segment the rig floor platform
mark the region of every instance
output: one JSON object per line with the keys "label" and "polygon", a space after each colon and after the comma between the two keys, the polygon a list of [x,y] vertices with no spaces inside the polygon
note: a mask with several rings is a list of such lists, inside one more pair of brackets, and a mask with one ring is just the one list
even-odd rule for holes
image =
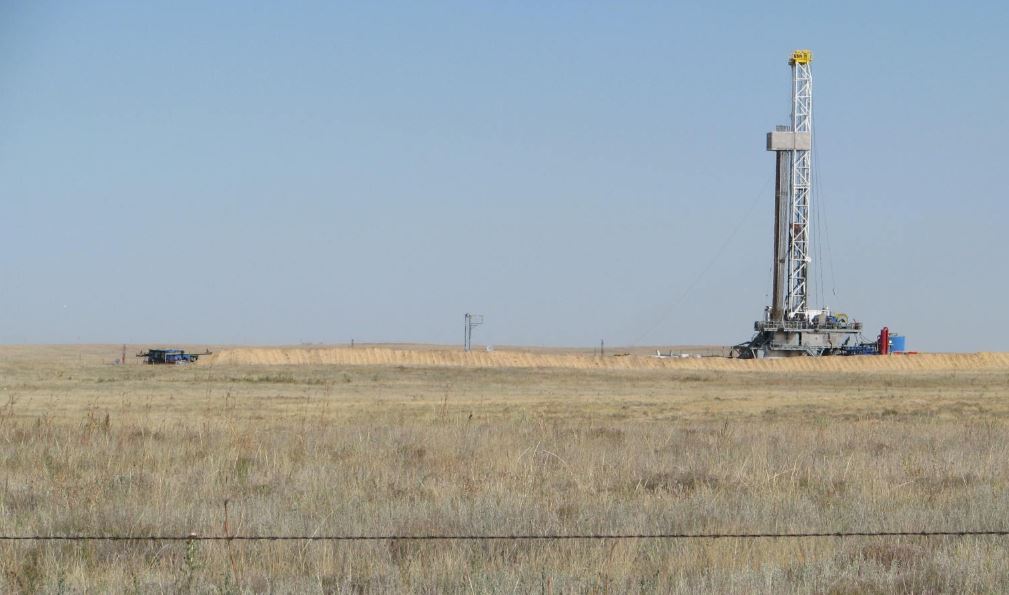
{"label": "rig floor platform", "polygon": [[756,321],[755,326],[756,335],[749,341],[733,347],[733,357],[752,358],[806,356],[839,355],[845,354],[859,343],[862,326],[860,322],[841,323],[818,325],[800,321]]}

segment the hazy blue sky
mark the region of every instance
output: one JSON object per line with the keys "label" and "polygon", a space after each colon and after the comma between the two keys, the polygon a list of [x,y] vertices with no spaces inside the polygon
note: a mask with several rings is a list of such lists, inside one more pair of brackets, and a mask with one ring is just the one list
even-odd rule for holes
{"label": "hazy blue sky", "polygon": [[864,321],[873,337],[881,324],[908,335],[910,347],[931,350],[1009,350],[1009,282],[1006,263],[1009,13],[1006,2],[880,2],[786,3],[560,2],[22,2],[0,3],[0,342],[221,342],[266,343],[373,341],[460,342],[464,311],[488,316],[475,338],[482,343],[551,345],[733,343],[747,338],[770,293],[773,155],[764,151],[764,133],[788,117],[789,55],[795,47],[814,50],[817,204],[831,242],[822,245],[823,302]]}

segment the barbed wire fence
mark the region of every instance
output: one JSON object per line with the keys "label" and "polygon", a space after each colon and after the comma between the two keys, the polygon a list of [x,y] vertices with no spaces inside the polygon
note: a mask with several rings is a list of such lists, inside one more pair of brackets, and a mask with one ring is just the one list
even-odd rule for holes
{"label": "barbed wire fence", "polygon": [[884,537],[956,537],[983,536],[990,537],[1009,536],[1009,530],[1005,529],[989,530],[931,530],[909,531],[837,531],[819,532],[665,533],[641,534],[628,533],[600,534],[569,534],[431,535],[202,535],[194,534],[181,535],[0,535],[0,542],[39,541],[66,541],[191,542],[368,542],[391,541],[523,541],[624,540],[703,540],[726,539],[786,539]]}

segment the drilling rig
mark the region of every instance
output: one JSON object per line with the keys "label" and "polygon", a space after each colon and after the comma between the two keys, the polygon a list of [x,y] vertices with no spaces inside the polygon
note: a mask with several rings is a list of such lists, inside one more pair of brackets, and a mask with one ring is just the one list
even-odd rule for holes
{"label": "drilling rig", "polygon": [[846,353],[857,346],[862,324],[841,313],[834,313],[828,308],[813,309],[808,306],[811,264],[810,203],[812,184],[812,142],[813,138],[811,50],[795,50],[789,60],[792,82],[790,124],[777,127],[767,134],[767,150],[775,153],[776,161],[772,295],[772,304],[765,308],[764,318],[755,322],[753,339],[733,347],[733,356],[743,358],[836,355]]}

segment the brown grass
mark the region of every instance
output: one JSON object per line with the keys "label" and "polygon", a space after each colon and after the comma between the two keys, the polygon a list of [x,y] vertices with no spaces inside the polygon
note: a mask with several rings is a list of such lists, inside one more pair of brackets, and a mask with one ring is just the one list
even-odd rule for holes
{"label": "brown grass", "polygon": [[[743,531],[975,529],[1004,527],[1009,480],[1009,367],[919,372],[900,370],[824,371],[696,368],[600,369],[377,365],[259,366],[214,362],[192,367],[110,366],[116,349],[93,347],[0,349],[0,533],[220,534],[227,500],[229,530],[245,534]],[[1006,542],[1000,538],[903,538],[787,541],[426,543],[402,542],[354,543],[0,544],[0,579],[8,590],[33,591],[518,592],[988,592],[1009,590]]]}
{"label": "brown grass", "polygon": [[656,369],[665,370],[764,371],[797,372],[924,372],[968,370],[1009,370],[1009,353],[937,354],[894,355],[890,357],[793,358],[760,360],[732,360],[722,357],[686,358],[658,358],[640,354],[601,357],[585,353],[516,350],[476,351],[465,353],[459,350],[414,348],[410,349],[397,349],[385,347],[261,347],[223,349],[204,359],[201,365],[395,365],[441,367],[532,368],[550,368],[628,370]]}

